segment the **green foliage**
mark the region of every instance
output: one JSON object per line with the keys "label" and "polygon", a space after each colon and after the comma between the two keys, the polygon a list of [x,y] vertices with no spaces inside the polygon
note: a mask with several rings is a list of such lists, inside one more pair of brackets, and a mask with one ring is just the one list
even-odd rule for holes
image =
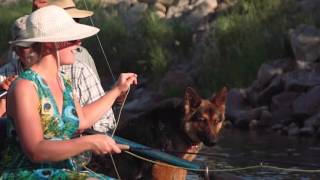
{"label": "green foliage", "polygon": [[[188,56],[189,51],[192,45],[191,32],[190,28],[181,24],[175,23],[170,23],[158,17],[151,11],[146,12],[138,22],[128,24],[125,20],[117,11],[111,9],[107,11],[95,11],[96,15],[99,18],[97,26],[102,30],[99,34],[103,47],[105,50],[111,64],[113,70],[117,70],[115,73],[127,71],[133,71],[139,73],[140,75],[147,76],[156,84],[168,69],[171,64]],[[88,47],[98,61],[97,62],[100,74],[108,74],[105,63],[102,56],[101,51],[97,46],[97,42],[96,39],[92,38],[86,41],[85,46]]]}
{"label": "green foliage", "polygon": [[227,84],[230,87],[242,87],[251,83],[255,76],[260,65],[265,61],[289,56],[291,52],[287,39],[287,34],[290,28],[294,28],[301,23],[310,24],[314,24],[312,14],[308,14],[298,9],[294,0],[238,0],[236,4],[229,10],[218,16],[212,25],[212,30],[207,38],[201,59],[201,73],[203,76],[200,81],[200,85],[205,89],[217,88]]}
{"label": "green foliage", "polygon": [[1,31],[0,38],[0,55],[4,54],[9,47],[8,43],[11,39],[11,34],[10,30],[12,25],[16,19],[31,12],[31,2],[22,0],[15,4],[8,5],[2,6],[0,6],[0,13],[1,11],[0,22]]}

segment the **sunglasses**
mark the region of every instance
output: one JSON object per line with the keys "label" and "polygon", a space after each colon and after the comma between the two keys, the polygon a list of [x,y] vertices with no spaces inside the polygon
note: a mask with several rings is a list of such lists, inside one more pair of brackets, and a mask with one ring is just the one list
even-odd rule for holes
{"label": "sunglasses", "polygon": [[57,48],[60,49],[66,48],[72,46],[80,44],[80,40],[74,40],[70,41],[60,42],[55,43],[57,44]]}

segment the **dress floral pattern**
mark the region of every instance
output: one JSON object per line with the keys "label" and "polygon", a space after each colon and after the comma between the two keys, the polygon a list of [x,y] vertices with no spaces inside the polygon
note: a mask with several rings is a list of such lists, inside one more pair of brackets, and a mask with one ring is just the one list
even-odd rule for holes
{"label": "dress floral pattern", "polygon": [[[6,145],[7,143],[7,148],[2,151],[1,154],[0,171],[3,172],[0,179],[78,179],[85,179],[92,177],[99,179],[113,179],[91,171],[81,171],[82,165],[88,158],[85,153],[76,157],[60,162],[36,163],[31,162],[23,152],[20,146],[19,141],[14,130],[13,120],[8,119]],[[40,102],[39,109],[38,107],[45,139],[50,140],[67,140],[72,138],[75,134],[79,127],[79,119],[74,105],[71,81],[62,76],[63,84],[65,88],[63,95],[63,107],[60,115],[57,105],[51,92],[48,86],[42,77],[38,74],[30,69],[22,73],[19,78],[30,80],[34,85],[37,91]]]}

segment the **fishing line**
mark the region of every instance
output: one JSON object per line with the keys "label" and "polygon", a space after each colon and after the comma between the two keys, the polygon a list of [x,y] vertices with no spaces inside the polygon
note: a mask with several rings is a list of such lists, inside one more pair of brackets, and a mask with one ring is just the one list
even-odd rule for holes
{"label": "fishing line", "polygon": [[[116,80],[114,76],[114,74],[112,70],[111,66],[109,62],[104,49],[100,40],[100,38],[97,32],[96,37],[99,44],[99,46],[101,50],[105,60],[108,66],[108,68],[114,82],[116,82]],[[89,19],[92,25],[92,26],[96,27],[95,26],[93,22],[92,18],[90,15]],[[83,0],[85,6],[87,10],[89,10],[87,5],[86,0]]]}
{"label": "fishing line", "polygon": [[171,154],[188,154],[206,157],[216,157],[220,158],[239,159],[245,159],[251,161],[260,163],[261,161],[265,163],[274,163],[290,165],[294,165],[298,166],[320,168],[320,166],[312,164],[300,163],[299,163],[287,161],[266,160],[262,159],[259,160],[254,158],[245,158],[238,156],[232,156],[224,154],[203,153],[199,152],[198,153],[179,151],[172,151],[163,149],[149,148],[131,147],[130,146],[130,150],[133,151],[142,151],[140,150],[149,151],[156,151],[163,152]]}
{"label": "fishing line", "polygon": [[118,126],[118,124],[120,120],[121,114],[125,103],[128,95],[130,91],[130,85],[126,93],[124,100],[121,105],[119,112],[118,117],[116,121],[116,124],[111,136],[112,137],[114,137],[114,135]]}
{"label": "fishing line", "polygon": [[234,168],[216,169],[207,169],[209,168],[203,169],[197,169],[187,168],[179,166],[177,166],[166,163],[156,161],[140,156],[134,153],[127,151],[123,151],[126,153],[132,156],[150,163],[156,164],[173,168],[179,168],[191,171],[198,172],[230,172],[248,170],[257,169],[261,169],[261,168],[277,170],[281,171],[294,172],[313,173],[320,173],[320,169],[310,170],[312,169],[307,169],[289,168],[283,168],[275,166],[268,165],[264,165],[263,162],[257,165],[242,167],[238,168]]}

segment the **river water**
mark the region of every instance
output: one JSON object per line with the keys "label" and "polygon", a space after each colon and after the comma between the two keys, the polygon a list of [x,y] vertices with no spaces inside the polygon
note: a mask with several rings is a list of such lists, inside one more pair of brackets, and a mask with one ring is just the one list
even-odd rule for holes
{"label": "river water", "polygon": [[[224,129],[216,146],[210,148],[206,147],[201,151],[195,161],[207,164],[213,170],[239,168],[258,165],[261,163],[267,165],[283,168],[290,168],[314,170],[319,170],[317,173],[313,172],[312,173],[296,172],[280,170],[260,168],[252,170],[246,170],[227,172],[231,174],[246,180],[275,180],[279,179],[292,180],[320,180],[320,140],[315,138],[303,138],[283,136],[273,133],[263,132],[263,133],[244,131],[229,129]],[[189,173],[187,180],[200,179],[196,174]]]}

